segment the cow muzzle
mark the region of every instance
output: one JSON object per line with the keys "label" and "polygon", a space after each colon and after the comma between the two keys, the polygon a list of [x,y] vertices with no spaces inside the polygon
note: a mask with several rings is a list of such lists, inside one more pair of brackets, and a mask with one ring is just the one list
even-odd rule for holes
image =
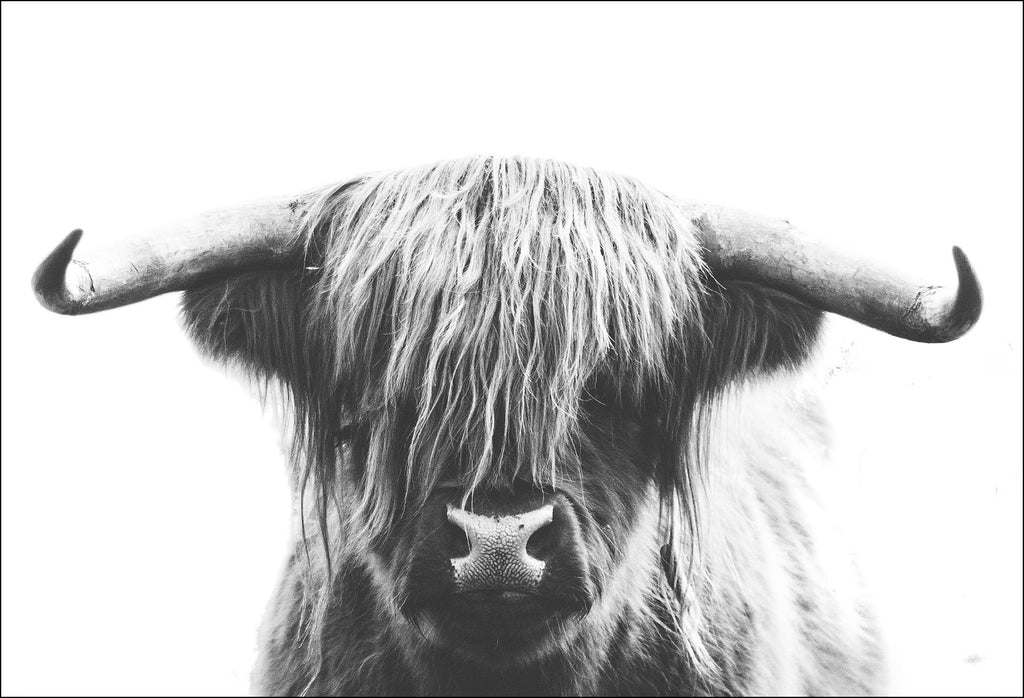
{"label": "cow muzzle", "polygon": [[[409,561],[404,581],[402,612],[441,644],[486,661],[507,661],[524,652],[536,652],[557,633],[568,632],[572,624],[560,622],[586,615],[597,595],[580,516],[566,494],[522,488],[476,493],[466,501],[454,490],[438,491],[423,510],[412,535]],[[500,658],[494,648],[501,648]]]}
{"label": "cow muzzle", "polygon": [[531,511],[503,516],[492,516],[473,513],[449,503],[446,519],[464,532],[469,550],[465,556],[451,558],[455,587],[458,593],[495,592],[503,599],[513,600],[520,594],[532,594],[538,591],[547,563],[531,555],[528,544],[534,534],[553,523],[554,505],[547,504]]}

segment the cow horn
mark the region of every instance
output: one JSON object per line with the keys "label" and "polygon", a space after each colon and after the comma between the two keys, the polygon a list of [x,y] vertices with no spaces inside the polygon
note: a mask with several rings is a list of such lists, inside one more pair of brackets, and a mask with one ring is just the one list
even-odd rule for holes
{"label": "cow horn", "polygon": [[298,225],[306,208],[308,196],[266,200],[243,206],[206,213],[105,249],[85,259],[72,259],[82,235],[81,229],[71,232],[38,267],[32,279],[34,291],[41,304],[51,311],[71,315],[101,311],[137,302],[165,293],[202,285],[223,277],[245,272],[299,267],[303,247]]}
{"label": "cow horn", "polygon": [[[915,285],[875,264],[837,254],[821,242],[803,235],[786,221],[766,218],[731,209],[702,207],[693,214],[709,265],[718,279],[742,278],[783,290],[822,310],[831,311],[901,338],[923,342],[947,342],[965,334],[976,322],[983,306],[980,285],[965,254],[957,247],[952,248],[959,280],[956,290],[934,285]],[[298,267],[304,247],[298,228],[309,197],[288,197],[208,213],[105,250],[87,260],[71,259],[83,231],[72,231],[39,266],[33,277],[33,286],[40,303],[54,312],[70,315],[95,312],[130,304],[167,292],[182,290],[238,273]]]}
{"label": "cow horn", "polygon": [[836,253],[824,244],[801,233],[786,221],[769,219],[740,211],[700,206],[694,215],[709,266],[717,279],[746,279],[784,291],[820,309],[838,314],[895,336],[914,341],[935,343],[951,341],[965,334],[978,320],[982,306],[981,288],[966,256],[957,246],[952,249],[958,277],[957,288],[913,284],[873,263]]}

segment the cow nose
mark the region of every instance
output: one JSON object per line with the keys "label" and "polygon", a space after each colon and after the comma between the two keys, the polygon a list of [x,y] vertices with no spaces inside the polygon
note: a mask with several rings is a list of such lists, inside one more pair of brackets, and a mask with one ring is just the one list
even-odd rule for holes
{"label": "cow nose", "polygon": [[498,516],[477,514],[449,504],[447,508],[447,520],[465,532],[469,550],[466,556],[451,558],[456,589],[460,592],[490,591],[531,593],[536,590],[543,576],[546,563],[534,557],[528,552],[527,543],[536,532],[552,523],[554,510],[551,503],[526,513]]}

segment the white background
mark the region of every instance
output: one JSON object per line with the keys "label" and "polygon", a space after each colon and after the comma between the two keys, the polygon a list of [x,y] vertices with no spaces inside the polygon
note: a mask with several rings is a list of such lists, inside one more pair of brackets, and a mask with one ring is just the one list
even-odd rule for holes
{"label": "white background", "polygon": [[439,5],[56,5],[4,3],[2,10],[2,691],[6,694],[227,694],[247,691],[257,628],[282,562],[290,532],[288,493],[278,425],[243,383],[198,358],[179,330],[173,295],[93,317],[63,318],[39,309],[28,287],[33,266],[73,227],[85,228],[84,248],[209,208],[268,195],[294,193],[362,173],[476,153],[523,154],[557,158],[630,174],[684,198],[736,206],[776,215],[936,283],[952,282],[951,243],[963,245],[975,264],[986,291],[986,311],[974,332],[953,345],[914,345],[835,319],[823,345],[826,392],[846,454],[848,509],[892,640],[894,692],[1021,694],[1021,62],[1021,5]]}

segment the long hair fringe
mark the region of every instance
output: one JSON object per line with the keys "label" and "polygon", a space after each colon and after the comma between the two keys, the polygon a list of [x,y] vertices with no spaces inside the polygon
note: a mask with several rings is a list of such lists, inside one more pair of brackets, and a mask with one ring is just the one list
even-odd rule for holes
{"label": "long hair fringe", "polygon": [[[306,247],[305,269],[247,292],[253,306],[273,315],[269,339],[235,326],[260,379],[283,378],[294,421],[293,455],[305,550],[310,567],[304,632],[314,664],[336,574],[331,551],[344,552],[351,541],[382,541],[405,512],[420,505],[442,480],[459,484],[469,499],[475,490],[519,477],[556,487],[559,467],[585,427],[580,398],[591,395],[597,380],[626,410],[653,404],[666,435],[658,478],[664,533],[672,556],[687,566],[676,570],[673,586],[692,662],[706,668],[711,659],[692,630],[699,611],[687,603],[697,589],[700,476],[715,393],[750,369],[793,365],[816,334],[819,314],[780,294],[742,285],[719,288],[703,263],[693,220],[681,203],[630,178],[549,160],[479,156],[357,178],[315,194],[301,224]],[[200,317],[218,318],[216,310],[190,310],[193,334],[210,342],[220,328],[196,326]],[[292,298],[275,309],[271,295]],[[357,485],[339,494],[342,481]],[[257,322],[243,314],[238,323]],[[319,552],[308,544],[319,537]]]}

